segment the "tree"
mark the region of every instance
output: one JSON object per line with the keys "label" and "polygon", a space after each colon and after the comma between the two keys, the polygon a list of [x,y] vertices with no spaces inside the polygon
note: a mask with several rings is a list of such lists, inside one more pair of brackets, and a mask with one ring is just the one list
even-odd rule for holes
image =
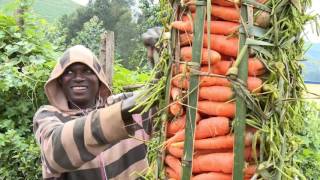
{"label": "tree", "polygon": [[120,55],[122,62],[125,67],[130,67],[128,61],[130,56],[135,50],[139,41],[139,32],[137,26],[137,24],[133,21],[133,17],[131,11],[131,7],[133,4],[133,2],[128,0],[96,0],[89,3],[88,7],[84,7],[79,9],[74,13],[70,15],[63,16],[60,20],[62,27],[66,27],[67,31],[66,39],[66,43],[68,46],[72,44],[73,39],[80,35],[78,33],[84,28],[84,24],[89,21],[92,17],[96,16],[101,20],[103,24],[103,28],[110,31],[114,31],[115,35],[115,45],[116,53]]}
{"label": "tree", "polygon": [[92,17],[88,22],[84,23],[83,29],[79,32],[77,32],[77,36],[76,37],[72,39],[71,45],[81,44],[92,50],[97,56],[99,55],[100,43],[100,36],[105,30],[102,23],[97,16]]}

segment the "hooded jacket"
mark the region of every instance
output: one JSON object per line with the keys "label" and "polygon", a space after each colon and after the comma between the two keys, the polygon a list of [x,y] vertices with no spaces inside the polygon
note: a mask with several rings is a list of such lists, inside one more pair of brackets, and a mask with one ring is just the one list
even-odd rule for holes
{"label": "hooded jacket", "polygon": [[[35,114],[33,120],[33,127],[36,138],[41,148],[42,171],[43,179],[72,180],[103,180],[107,179],[126,180],[137,179],[139,174],[143,173],[148,166],[146,158],[146,146],[143,141],[148,140],[150,125],[147,120],[151,112],[140,115],[134,115],[135,124],[126,124],[121,114],[121,107],[122,101],[110,105],[106,105],[107,97],[112,93],[105,80],[105,75],[95,55],[88,49],[81,45],[77,45],[68,49],[56,65],[45,85],[45,92],[50,103],[50,105],[41,106]],[[82,63],[90,67],[97,76],[100,82],[100,86],[95,108],[78,110],[69,109],[67,100],[57,79],[64,73],[65,69],[75,63]],[[128,129],[134,133],[134,138],[129,138]]]}

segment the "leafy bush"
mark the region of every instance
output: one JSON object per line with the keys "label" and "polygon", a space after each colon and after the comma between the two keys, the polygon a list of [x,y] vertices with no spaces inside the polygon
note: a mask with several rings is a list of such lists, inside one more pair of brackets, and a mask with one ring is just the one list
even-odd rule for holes
{"label": "leafy bush", "polygon": [[301,132],[300,141],[302,142],[302,146],[294,158],[295,162],[300,166],[304,175],[310,179],[315,180],[320,177],[320,170],[319,172],[320,166],[320,125],[319,121],[320,117],[320,104],[313,102],[307,102],[304,108],[305,124],[305,129]]}
{"label": "leafy bush", "polygon": [[[55,39],[60,35],[51,33],[56,31],[47,31],[43,28],[48,26],[44,21],[37,19],[30,13],[26,11],[23,16],[24,22],[23,27],[19,27],[14,16],[5,14],[0,11],[0,150],[0,180],[4,179],[9,180],[36,180],[41,179],[41,170],[40,151],[38,145],[36,144],[32,130],[32,118],[39,105],[48,104],[43,90],[44,84],[56,62],[59,52],[55,52],[57,47],[61,50],[65,48],[61,41],[53,41],[59,46],[54,46],[49,40]],[[114,86],[115,92],[119,92],[123,90],[119,86],[130,84],[135,81],[141,82],[148,77],[144,74],[130,71],[120,66],[115,65],[115,81]],[[95,28],[92,24],[100,25],[96,18],[87,24],[89,28],[84,31],[79,33],[89,32]],[[96,36],[101,31],[97,32]]]}
{"label": "leafy bush", "polygon": [[[41,28],[45,26],[44,21],[35,19],[33,15],[26,12],[22,17],[24,23],[19,26],[16,22],[15,16],[7,15],[0,12],[0,149],[0,179],[40,179],[41,175],[40,157],[38,145],[35,142],[32,130],[32,116],[39,105],[46,103],[46,99],[43,90],[43,86],[55,62],[56,54],[52,45],[45,37],[45,30]],[[24,0],[21,4],[26,4]]]}

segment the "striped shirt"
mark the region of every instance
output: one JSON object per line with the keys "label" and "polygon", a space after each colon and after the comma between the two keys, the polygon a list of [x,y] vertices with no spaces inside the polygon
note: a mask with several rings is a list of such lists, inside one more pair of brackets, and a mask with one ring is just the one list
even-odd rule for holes
{"label": "striped shirt", "polygon": [[[151,112],[146,113],[141,116],[135,115],[134,120],[139,123],[128,125],[124,124],[121,114],[121,101],[110,106],[99,109],[93,110],[87,113],[77,111],[65,113],[55,107],[50,105],[46,105],[39,108],[34,117],[33,123],[35,136],[41,148],[42,170],[44,179],[73,180],[98,180],[102,179],[119,180],[129,180],[138,178],[140,173],[142,175],[148,166],[146,157],[147,149],[144,141],[149,139],[149,135],[151,131],[150,121],[147,120]],[[129,138],[129,131],[134,133],[134,138]]]}

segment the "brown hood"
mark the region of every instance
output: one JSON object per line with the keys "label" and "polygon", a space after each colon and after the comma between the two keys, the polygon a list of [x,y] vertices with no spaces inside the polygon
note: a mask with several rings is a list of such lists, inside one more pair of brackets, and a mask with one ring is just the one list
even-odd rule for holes
{"label": "brown hood", "polygon": [[85,47],[81,45],[76,45],[66,50],[53,70],[48,80],[45,85],[45,92],[50,103],[52,105],[63,111],[69,111],[67,100],[62,90],[62,89],[57,80],[60,75],[62,75],[66,68],[72,64],[79,62],[85,64],[91,68],[95,73],[99,79],[101,83],[99,92],[100,98],[101,96],[104,103],[107,97],[111,95],[111,91],[109,87],[106,82],[106,77],[103,71],[102,67],[99,63],[97,58],[90,50]]}

